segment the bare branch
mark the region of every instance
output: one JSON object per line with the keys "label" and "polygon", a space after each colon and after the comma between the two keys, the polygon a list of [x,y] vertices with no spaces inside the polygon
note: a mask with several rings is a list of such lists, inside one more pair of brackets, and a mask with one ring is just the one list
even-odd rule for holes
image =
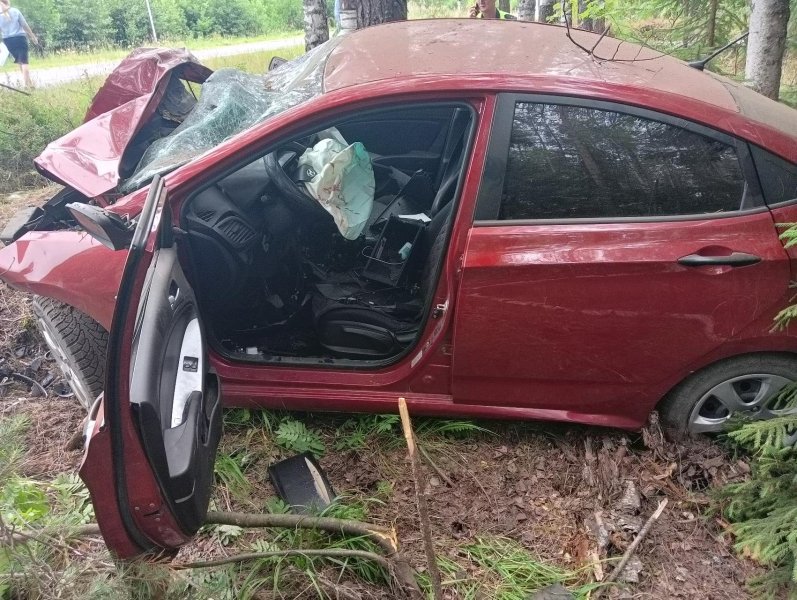
{"label": "bare branch", "polygon": [[374,553],[360,550],[338,549],[287,549],[283,550],[240,554],[212,560],[183,563],[175,563],[169,566],[177,570],[207,568],[235,563],[268,558],[296,556],[339,558],[360,558],[373,561],[390,571],[390,563],[386,558]]}

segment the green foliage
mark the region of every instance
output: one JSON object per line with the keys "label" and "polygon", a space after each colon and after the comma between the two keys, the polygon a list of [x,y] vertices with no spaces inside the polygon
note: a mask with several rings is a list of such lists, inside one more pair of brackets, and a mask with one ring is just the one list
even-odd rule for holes
{"label": "green foliage", "polygon": [[50,509],[47,497],[39,482],[29,479],[18,477],[11,477],[4,482],[0,495],[0,512],[4,523],[21,527],[26,527],[40,520],[48,514]]}
{"label": "green foliage", "polygon": [[446,437],[461,438],[480,433],[485,433],[492,434],[490,430],[468,420],[423,419],[419,421],[415,429],[418,438],[422,440],[426,438],[437,437]]}
{"label": "green foliage", "polygon": [[[470,600],[481,598],[490,598],[496,600],[525,600],[533,596],[534,592],[554,584],[571,585],[578,579],[577,573],[566,571],[538,560],[520,544],[510,539],[498,537],[479,538],[473,543],[460,547],[458,554],[466,559],[476,567],[479,574],[478,578],[467,577],[467,571],[458,563],[443,557],[438,557],[438,566],[445,581],[444,585],[455,590],[455,597]],[[589,597],[589,592],[598,586],[595,584],[579,586],[570,590],[576,598],[580,599]],[[426,592],[427,598],[431,598],[431,586],[427,575],[422,575],[421,584]]]}
{"label": "green foliage", "polygon": [[336,431],[335,450],[357,450],[365,447],[367,443],[375,438],[388,437],[394,439],[401,436],[400,419],[399,415],[358,415],[345,421]]}
{"label": "green foliage", "polygon": [[242,501],[248,498],[252,486],[244,474],[245,469],[251,462],[251,456],[245,452],[237,452],[230,454],[219,452],[217,455],[214,469],[216,477],[226,488],[229,493],[235,498]]}
{"label": "green foliage", "polygon": [[275,440],[278,445],[287,450],[298,453],[307,452],[311,452],[317,456],[322,456],[325,450],[324,444],[319,433],[313,429],[309,429],[303,422],[290,418],[288,418],[281,422],[275,433]]}
{"label": "green foliage", "polygon": [[25,416],[16,414],[0,420],[0,481],[4,481],[14,473],[18,464],[22,457],[24,449],[23,441],[25,433],[30,425],[30,420]]}
{"label": "green foliage", "polygon": [[76,473],[60,473],[50,484],[50,488],[54,492],[56,508],[61,513],[68,515],[69,519],[77,524],[85,524],[94,520],[94,511],[89,492]]}
{"label": "green foliage", "polygon": [[[81,49],[88,50],[111,45],[125,48],[151,42],[151,29],[145,1],[131,3],[117,0],[20,0],[16,4],[27,18],[35,32],[47,50]],[[302,28],[302,3],[291,0],[177,0],[150,0],[158,41],[181,39],[188,35],[195,37],[220,36],[243,36],[294,30]]]}
{"label": "green foliage", "polygon": [[34,169],[33,160],[50,142],[63,135],[81,123],[89,102],[99,85],[91,81],[81,81],[54,89],[37,91],[34,95],[26,96],[7,90],[0,90],[0,101],[4,109],[0,112],[0,164],[4,167],[0,173],[0,190],[9,191],[41,185],[44,180]]}

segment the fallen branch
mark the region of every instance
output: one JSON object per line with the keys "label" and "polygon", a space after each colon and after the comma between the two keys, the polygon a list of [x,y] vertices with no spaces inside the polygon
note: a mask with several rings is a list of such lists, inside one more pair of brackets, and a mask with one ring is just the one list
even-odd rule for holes
{"label": "fallen branch", "polygon": [[187,563],[174,563],[170,565],[171,568],[179,570],[203,568],[208,568],[228,564],[275,557],[302,556],[314,556],[330,558],[360,558],[373,561],[390,571],[390,563],[386,558],[378,554],[366,551],[343,549],[287,549],[283,550],[240,554],[222,558],[205,561],[199,561]]}
{"label": "fallen branch", "polygon": [[28,96],[32,95],[30,93],[15,87],[6,84],[0,83],[0,87],[23,94],[27,96]]}
{"label": "fallen branch", "polygon": [[427,567],[431,581],[434,599],[439,600],[443,599],[441,580],[434,549],[428,512],[421,471],[412,427],[409,416],[406,400],[402,397],[399,401],[399,409],[404,434],[407,444],[415,490],[416,500],[424,543],[424,547],[427,560]]}
{"label": "fallen branch", "polygon": [[[661,515],[668,502],[668,498],[664,498],[659,504],[657,508],[654,512],[648,519],[637,536],[627,548],[620,561],[603,583],[607,584],[614,582],[621,573],[641,542],[647,535],[653,525]],[[597,590],[594,596],[595,599],[600,598],[602,591],[607,588],[604,587]]]}
{"label": "fallen branch", "polygon": [[363,522],[325,517],[314,517],[290,514],[253,514],[209,511],[206,518],[207,524],[232,525],[247,528],[273,527],[314,529],[333,533],[366,537],[371,540],[381,548],[390,564],[391,573],[404,593],[411,598],[421,598],[421,593],[415,578],[413,569],[398,550],[398,545],[394,530]]}

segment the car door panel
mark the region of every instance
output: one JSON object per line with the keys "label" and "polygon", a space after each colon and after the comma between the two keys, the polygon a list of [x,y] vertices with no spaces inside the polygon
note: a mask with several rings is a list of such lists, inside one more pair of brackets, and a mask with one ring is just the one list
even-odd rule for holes
{"label": "car door panel", "polygon": [[[767,210],[751,215],[710,221],[576,225],[528,225],[473,228],[465,255],[463,278],[458,300],[454,348],[454,397],[457,401],[625,414],[641,420],[674,377],[726,342],[751,331],[766,332],[787,293],[789,266]],[[720,266],[689,267],[677,263],[683,256],[706,251],[729,254],[735,250],[761,257],[760,263],[742,267]]]}
{"label": "car door panel", "polygon": [[130,401],[145,448],[157,478],[171,500],[173,513],[186,532],[194,533],[201,525],[207,506],[211,484],[213,456],[221,429],[212,425],[220,420],[220,405],[216,377],[207,373],[207,364],[195,297],[178,261],[176,247],[159,249],[152,271],[145,305],[139,315],[140,327],[137,333],[130,389]]}
{"label": "car door panel", "polygon": [[[162,210],[165,191],[157,177],[139,220],[122,279],[109,340],[105,393],[88,441],[80,474],[90,491],[98,522],[109,549],[122,558],[153,550],[172,550],[187,542],[203,522],[212,483],[214,458],[221,431],[220,396],[215,374],[208,373],[202,327],[197,315],[196,300],[180,266],[166,211]],[[165,222],[160,237],[156,224],[163,215]]]}

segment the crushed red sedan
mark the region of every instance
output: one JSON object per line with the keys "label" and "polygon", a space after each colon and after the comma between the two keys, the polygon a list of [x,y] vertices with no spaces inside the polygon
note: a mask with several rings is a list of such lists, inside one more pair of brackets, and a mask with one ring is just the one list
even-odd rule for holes
{"label": "crushed red sedan", "polygon": [[2,235],[8,246],[0,252],[0,279],[32,293],[41,329],[91,418],[83,470],[108,544],[123,557],[152,547],[177,548],[203,523],[220,429],[220,405],[339,411],[395,411],[402,396],[415,414],[559,420],[627,428],[639,428],[655,407],[670,431],[695,433],[718,431],[734,413],[763,419],[784,412],[779,392],[797,377],[797,337],[792,330],[772,330],[773,317],[789,303],[797,256],[779,241],[777,224],[797,221],[797,112],[723,78],[626,42],[575,30],[576,46],[559,26],[507,21],[434,20],[393,23],[339,37],[261,77],[227,69],[212,73],[183,51],[143,51],[128,58],[100,91],[82,127],[51,144],[35,163],[41,172],[66,187],[45,206],[20,216]]}

